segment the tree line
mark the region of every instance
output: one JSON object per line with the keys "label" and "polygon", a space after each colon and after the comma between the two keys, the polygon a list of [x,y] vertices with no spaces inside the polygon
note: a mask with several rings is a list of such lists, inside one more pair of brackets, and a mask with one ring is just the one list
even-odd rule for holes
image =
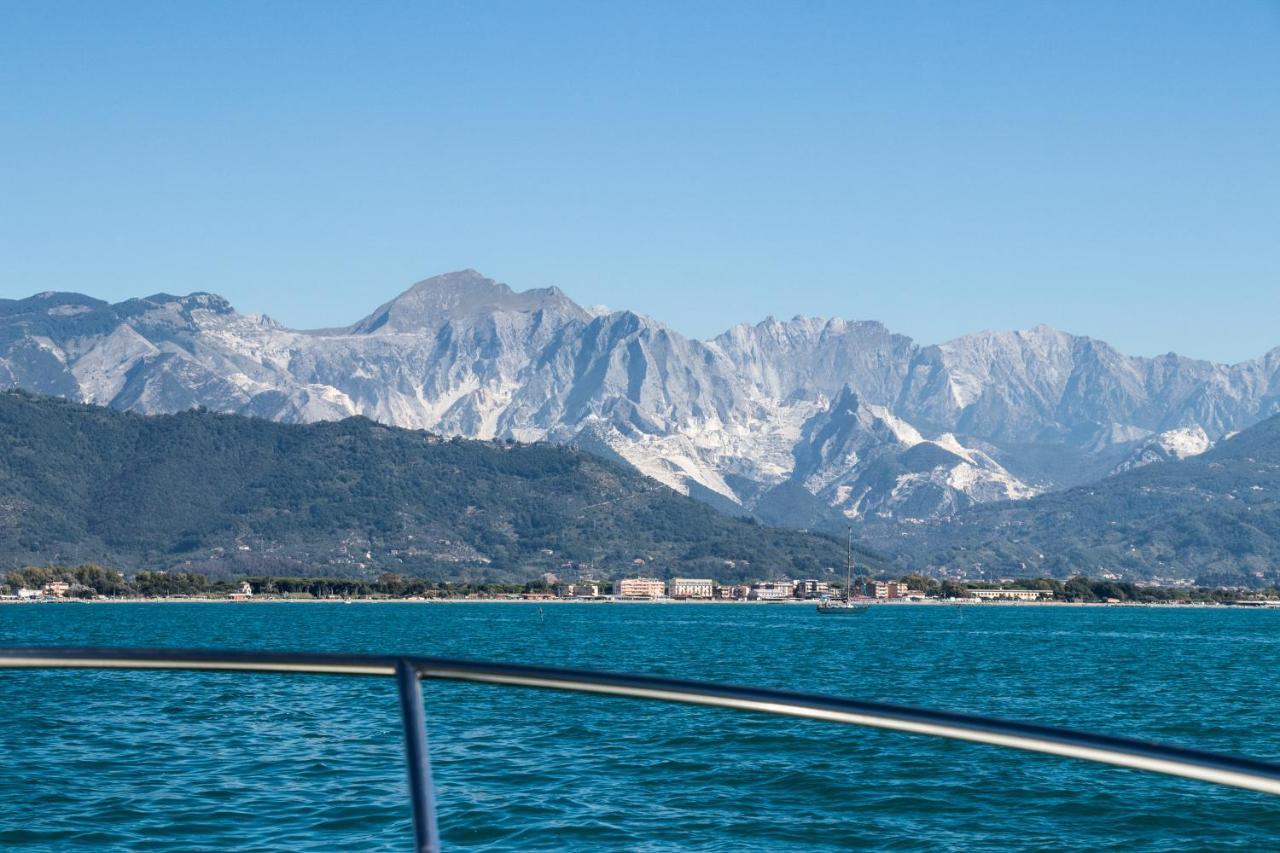
{"label": "tree line", "polygon": [[[76,598],[115,597],[223,597],[239,591],[243,583],[248,583],[254,595],[305,596],[318,598],[415,597],[458,597],[473,593],[514,594],[551,591],[553,587],[544,580],[519,583],[438,582],[386,572],[376,578],[324,577],[252,576],[229,580],[212,580],[205,575],[189,572],[141,571],[127,577],[122,572],[95,564],[87,563],[73,566],[30,566],[8,571],[0,585],[0,593],[15,595],[21,589],[40,591],[50,584],[60,582],[68,585],[67,596]],[[601,587],[607,591],[611,586],[606,582]]]}

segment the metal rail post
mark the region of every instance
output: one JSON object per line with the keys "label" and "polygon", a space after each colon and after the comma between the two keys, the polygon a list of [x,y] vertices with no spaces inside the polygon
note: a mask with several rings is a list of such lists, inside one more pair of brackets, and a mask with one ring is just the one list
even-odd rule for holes
{"label": "metal rail post", "polygon": [[423,700],[417,668],[406,659],[396,661],[396,677],[401,708],[414,824],[415,850],[419,853],[436,853],[440,850],[430,763],[428,751]]}

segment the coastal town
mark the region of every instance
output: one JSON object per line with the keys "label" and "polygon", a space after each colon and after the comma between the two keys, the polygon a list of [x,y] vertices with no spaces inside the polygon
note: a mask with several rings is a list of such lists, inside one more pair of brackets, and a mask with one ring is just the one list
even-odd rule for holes
{"label": "coastal town", "polygon": [[[788,602],[843,597],[845,592],[837,585],[817,579],[764,581],[740,584],[720,584],[709,578],[673,578],[631,577],[609,582],[581,581],[564,584],[544,581],[541,587],[517,591],[494,587],[453,594],[446,588],[414,590],[416,594],[390,597],[414,599],[461,598],[471,600],[495,599],[530,600],[707,601]],[[74,580],[56,579],[36,586],[8,585],[0,594],[0,598],[21,601],[112,598]],[[253,598],[298,597],[298,591],[290,589],[281,590],[268,578],[255,583],[245,579],[227,590],[212,586],[203,597],[245,601]],[[903,582],[869,580],[860,588],[855,588],[853,598],[871,600],[925,600],[926,593]],[[974,591],[974,598],[988,600],[1053,600],[1052,590],[983,589]],[[332,599],[359,597],[334,591],[310,597]],[[160,594],[142,598],[165,598],[176,596]],[[176,597],[198,597],[190,593],[177,593]]]}
{"label": "coastal town", "polygon": [[783,604],[844,600],[874,604],[924,604],[944,602],[963,604],[1227,604],[1247,606],[1280,606],[1280,591],[1217,587],[1173,587],[1076,576],[1065,581],[1049,578],[1010,578],[992,581],[960,581],[912,574],[898,579],[854,577],[848,596],[843,583],[811,578],[758,580],[740,583],[722,583],[707,577],[628,576],[611,580],[579,579],[563,582],[551,572],[525,584],[438,582],[386,573],[374,578],[308,577],[252,577],[217,581],[195,573],[144,571],[131,576],[93,564],[76,566],[30,567],[10,571],[0,579],[0,603],[112,601],[410,601],[443,602],[454,601]]}

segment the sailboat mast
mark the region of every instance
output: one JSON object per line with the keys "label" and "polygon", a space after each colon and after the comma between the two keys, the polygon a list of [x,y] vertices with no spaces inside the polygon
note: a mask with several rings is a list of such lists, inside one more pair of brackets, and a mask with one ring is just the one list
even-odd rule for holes
{"label": "sailboat mast", "polygon": [[853,566],[852,547],[852,528],[850,524],[848,528],[847,574],[846,589],[846,601],[852,601],[852,570]]}

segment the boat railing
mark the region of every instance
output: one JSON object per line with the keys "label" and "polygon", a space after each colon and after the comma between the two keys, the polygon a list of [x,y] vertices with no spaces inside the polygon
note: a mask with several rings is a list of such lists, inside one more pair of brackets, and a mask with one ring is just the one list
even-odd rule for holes
{"label": "boat railing", "polygon": [[392,676],[397,681],[405,743],[416,850],[437,851],[439,844],[421,682],[426,679],[560,690],[720,707],[906,732],[1062,756],[1280,795],[1280,764],[1164,744],[968,714],[931,710],[831,696],[658,677],[567,668],[427,657],[169,649],[34,647],[0,647],[0,668],[74,668],[299,673],[360,676]]}

